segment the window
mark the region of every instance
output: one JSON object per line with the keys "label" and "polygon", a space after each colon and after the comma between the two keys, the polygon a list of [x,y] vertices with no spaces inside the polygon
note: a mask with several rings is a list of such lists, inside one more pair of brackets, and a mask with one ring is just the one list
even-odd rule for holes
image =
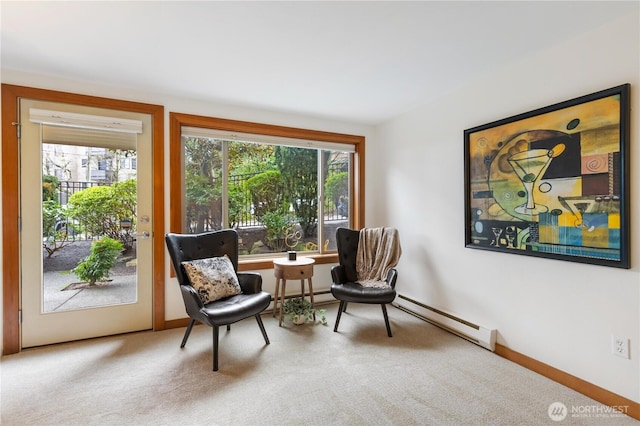
{"label": "window", "polygon": [[108,167],[108,163],[106,159],[100,159],[102,160],[98,160],[98,170],[105,170],[105,171],[109,169]]}
{"label": "window", "polygon": [[335,253],[335,230],[338,226],[359,227],[362,222],[361,179],[364,144],[363,137],[171,113],[171,229],[175,232],[195,233],[233,227],[240,234],[242,259],[262,258],[290,250],[302,251],[321,256],[327,253]]}
{"label": "window", "polygon": [[122,152],[118,151],[116,151],[118,158],[125,154],[125,157],[119,158],[120,169],[125,170],[135,170],[137,166],[137,159],[134,157],[129,157],[130,154],[126,153],[123,154]]}

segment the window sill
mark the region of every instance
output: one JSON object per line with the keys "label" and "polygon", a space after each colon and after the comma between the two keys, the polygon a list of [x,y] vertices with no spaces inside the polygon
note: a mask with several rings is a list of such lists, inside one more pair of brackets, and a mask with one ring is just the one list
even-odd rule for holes
{"label": "window sill", "polygon": [[[264,258],[260,259],[240,260],[238,266],[238,271],[249,271],[267,269],[273,269],[273,262],[272,258],[268,259]],[[301,257],[309,257],[315,260],[315,264],[325,264],[338,263],[338,257],[337,253],[333,253],[329,254],[319,254]]]}

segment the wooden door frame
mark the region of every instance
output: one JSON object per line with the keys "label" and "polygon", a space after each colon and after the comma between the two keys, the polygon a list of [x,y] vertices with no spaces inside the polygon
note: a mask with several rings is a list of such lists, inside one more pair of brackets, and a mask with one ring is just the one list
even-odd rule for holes
{"label": "wooden door frame", "polygon": [[153,126],[152,145],[153,159],[153,262],[153,329],[157,331],[165,328],[165,317],[164,228],[164,106],[98,97],[6,84],[1,84],[2,112],[2,236],[3,258],[2,286],[3,302],[3,355],[20,352],[20,261],[18,247],[20,235],[18,226],[19,220],[19,154],[16,124],[20,122],[18,106],[20,98],[54,102],[148,114],[152,116]]}

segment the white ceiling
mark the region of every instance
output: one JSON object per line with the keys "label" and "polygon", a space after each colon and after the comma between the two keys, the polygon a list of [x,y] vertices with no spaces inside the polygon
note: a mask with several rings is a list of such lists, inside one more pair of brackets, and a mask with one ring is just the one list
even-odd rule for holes
{"label": "white ceiling", "polygon": [[565,2],[413,1],[296,2],[238,1],[155,2],[57,2],[1,1],[1,65],[3,70],[23,71],[192,99],[290,112],[366,124],[376,124],[442,96],[493,69],[588,31],[611,20],[630,13],[638,14],[638,1],[618,2],[569,1]]}

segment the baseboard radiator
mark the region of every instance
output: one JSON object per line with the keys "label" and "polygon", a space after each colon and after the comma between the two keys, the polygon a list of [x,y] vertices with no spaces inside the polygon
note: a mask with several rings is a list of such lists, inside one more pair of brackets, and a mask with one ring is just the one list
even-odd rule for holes
{"label": "baseboard radiator", "polygon": [[489,329],[462,319],[453,315],[411,299],[401,294],[400,293],[392,305],[401,310],[428,322],[493,352],[495,349],[497,329]]}

